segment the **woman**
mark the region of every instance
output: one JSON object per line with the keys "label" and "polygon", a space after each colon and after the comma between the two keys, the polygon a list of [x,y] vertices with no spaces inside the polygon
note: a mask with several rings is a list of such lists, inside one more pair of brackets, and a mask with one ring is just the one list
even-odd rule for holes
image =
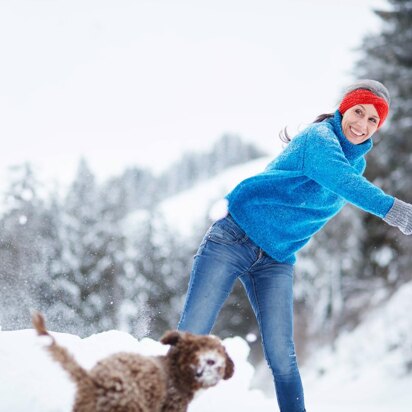
{"label": "woman", "polygon": [[305,411],[302,385],[297,363],[293,338],[293,267],[296,253],[348,202],[370,213],[377,215],[390,225],[398,227],[405,234],[412,234],[412,206],[385,193],[362,176],[366,165],[364,156],[372,147],[371,137],[384,123],[388,113],[390,100],[388,90],[380,83],[373,80],[362,80],[347,88],[336,113],[319,116],[317,120],[292,139],[283,152],[268,165],[264,172],[242,181],[227,195],[229,215],[213,224],[206,234],[195,257],[185,305],[178,328],[200,334],[209,333],[225,300],[231,291],[235,281],[238,277],[244,286],[258,322],[265,356],[273,375],[280,412],[297,412]]}

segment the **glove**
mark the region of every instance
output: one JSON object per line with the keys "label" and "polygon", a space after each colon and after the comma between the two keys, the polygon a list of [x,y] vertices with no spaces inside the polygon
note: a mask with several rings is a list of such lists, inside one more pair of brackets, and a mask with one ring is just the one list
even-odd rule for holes
{"label": "glove", "polygon": [[395,198],[394,204],[383,219],[387,223],[392,226],[396,226],[406,235],[412,235],[412,205]]}

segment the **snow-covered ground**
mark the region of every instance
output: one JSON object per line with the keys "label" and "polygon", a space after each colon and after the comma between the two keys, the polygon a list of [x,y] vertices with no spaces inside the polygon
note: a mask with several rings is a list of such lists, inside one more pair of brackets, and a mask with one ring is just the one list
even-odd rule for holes
{"label": "snow-covered ground", "polygon": [[329,348],[320,349],[302,369],[306,391],[306,396],[309,405],[313,404],[320,405],[312,410],[323,410],[326,406],[331,405],[329,411],[340,411],[363,412],[368,411],[383,412],[412,411],[412,281],[401,287],[386,304],[368,314],[357,328],[350,332],[343,334],[339,337],[333,350]]}
{"label": "snow-covered ground", "polygon": [[[386,304],[365,316],[361,325],[352,331],[340,336],[333,348],[320,348],[301,369],[308,412],[411,412],[412,406],[412,281],[399,289]],[[36,336],[32,330],[0,331],[0,412],[57,412],[70,411],[75,389],[63,370],[49,358],[42,345],[42,340]],[[274,397],[269,395],[272,386],[268,372],[261,381],[255,373],[260,365],[251,365],[248,360],[249,346],[242,338],[236,337],[223,341],[236,364],[236,371],[234,377],[203,393],[191,403],[189,412],[225,412],[234,410],[240,412],[255,410],[261,412],[278,411]],[[192,236],[209,213],[213,203],[231,190],[239,181],[263,170],[271,158],[263,158],[230,169],[214,178],[201,183],[194,188],[167,200],[160,205],[159,210],[165,222],[178,231],[183,236]],[[90,369],[97,360],[117,351],[127,351],[149,354],[163,353],[168,348],[155,341],[146,338],[139,341],[129,334],[118,331],[107,331],[83,339],[69,334],[55,333],[56,338],[71,351],[81,364]],[[133,218],[138,224],[142,211],[128,219],[128,227],[133,229]]]}
{"label": "snow-covered ground", "polygon": [[[405,285],[383,306],[371,313],[357,329],[339,338],[333,350],[322,348],[302,370],[308,411],[321,412],[410,412],[412,408],[412,319],[412,282]],[[0,412],[57,412],[70,411],[75,389],[63,370],[50,359],[44,349],[42,340],[36,336],[32,330],[0,331]],[[240,412],[253,410],[261,412],[272,412],[277,410],[275,399],[266,397],[260,389],[249,389],[255,369],[248,361],[249,346],[242,338],[235,337],[224,340],[225,344],[236,365],[236,371],[234,377],[203,393],[191,403],[190,412],[225,412],[233,410]],[[162,354],[168,348],[148,338],[138,341],[129,334],[118,331],[108,331],[82,339],[73,335],[58,333],[54,334],[60,343],[68,347],[81,364],[89,368],[99,359],[117,351],[128,351],[146,354]]]}

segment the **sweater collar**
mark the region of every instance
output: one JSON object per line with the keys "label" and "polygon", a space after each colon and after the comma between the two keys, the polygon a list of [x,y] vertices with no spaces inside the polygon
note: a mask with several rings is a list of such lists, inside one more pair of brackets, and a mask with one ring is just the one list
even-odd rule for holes
{"label": "sweater collar", "polygon": [[356,145],[350,142],[346,137],[343,132],[342,127],[342,117],[341,113],[337,110],[332,118],[329,119],[329,121],[332,125],[334,131],[339,141],[343,151],[348,160],[355,160],[363,156],[372,149],[373,143],[371,138],[360,144]]}

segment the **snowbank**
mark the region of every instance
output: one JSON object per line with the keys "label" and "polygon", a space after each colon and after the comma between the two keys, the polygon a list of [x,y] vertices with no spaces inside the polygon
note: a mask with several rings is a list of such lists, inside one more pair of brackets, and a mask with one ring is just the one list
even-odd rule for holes
{"label": "snowbank", "polygon": [[[359,328],[338,338],[334,350],[322,348],[302,370],[308,412],[409,412],[412,408],[412,316],[412,281],[399,289],[385,305],[367,316]],[[63,370],[50,359],[43,347],[44,340],[36,336],[33,330],[9,331],[0,332],[0,412],[59,412],[70,411],[74,393],[74,387]],[[263,412],[278,411],[275,400],[264,396],[262,391],[250,388],[255,369],[248,361],[249,346],[242,338],[234,337],[223,341],[236,366],[234,377],[200,394],[191,404],[189,412],[224,412],[231,411],[244,412],[252,410]],[[168,348],[155,341],[147,338],[138,341],[126,332],[108,331],[84,339],[68,334],[54,333],[57,340],[68,348],[83,366],[90,368],[98,360],[118,351],[128,351],[146,354],[163,354]]]}
{"label": "snowbank", "polygon": [[[70,411],[75,391],[74,386],[68,378],[66,374],[48,355],[44,348],[44,340],[36,336],[32,329],[12,332],[0,332],[0,412],[59,412]],[[224,341],[226,348],[236,363],[236,373],[231,380],[223,382],[216,387],[203,392],[193,401],[190,407],[191,412],[227,411],[233,408],[237,410],[249,410],[256,407],[259,411],[273,411],[273,400],[266,399],[260,390],[248,390],[255,369],[247,361],[249,350],[247,343],[241,338],[235,337]],[[53,333],[57,340],[63,345],[69,348],[71,352],[84,367],[89,368],[100,359],[118,351],[127,351],[145,354],[164,354],[168,347],[148,338],[138,341],[129,334],[117,331],[108,331],[83,339],[69,334]]]}

